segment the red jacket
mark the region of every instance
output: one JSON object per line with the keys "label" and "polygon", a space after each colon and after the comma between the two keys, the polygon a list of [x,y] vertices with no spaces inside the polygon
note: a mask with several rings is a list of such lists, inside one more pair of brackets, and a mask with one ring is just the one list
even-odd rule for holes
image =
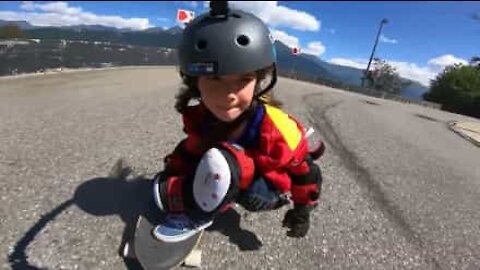
{"label": "red jacket", "polygon": [[[305,160],[308,153],[308,143],[305,137],[305,132],[303,127],[296,119],[277,108],[269,105],[260,104],[241,138],[238,143],[244,147],[247,154],[254,159],[255,167],[265,179],[270,181],[283,193],[290,191],[294,202],[300,204],[311,204],[315,203],[309,197],[308,192],[318,189],[314,183],[309,185],[292,183],[292,175],[302,175],[308,173],[310,169]],[[183,114],[184,131],[188,136],[176,148],[174,152],[167,157],[169,167],[174,174],[188,174],[194,172],[200,158],[207,149],[202,148],[202,124],[206,111],[204,104],[194,106],[188,107]]]}

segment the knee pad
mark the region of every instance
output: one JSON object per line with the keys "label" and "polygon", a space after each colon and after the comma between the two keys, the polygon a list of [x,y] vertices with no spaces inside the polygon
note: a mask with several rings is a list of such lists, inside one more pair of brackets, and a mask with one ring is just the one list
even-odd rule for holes
{"label": "knee pad", "polygon": [[222,143],[213,148],[209,149],[202,157],[197,167],[193,181],[193,185],[192,189],[193,199],[197,209],[205,213],[214,213],[235,199],[241,189],[249,185],[253,179],[254,173],[254,163],[252,159],[246,155],[244,149],[238,145],[226,143]]}

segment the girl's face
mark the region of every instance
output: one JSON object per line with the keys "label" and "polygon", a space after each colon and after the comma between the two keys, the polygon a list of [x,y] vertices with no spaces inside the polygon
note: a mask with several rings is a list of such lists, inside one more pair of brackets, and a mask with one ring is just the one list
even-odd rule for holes
{"label": "girl's face", "polygon": [[255,86],[257,81],[255,72],[250,73],[219,76],[215,75],[209,76],[200,76],[198,80],[198,86],[202,100],[206,107],[219,119],[225,122],[229,122],[233,121],[241,115],[250,105],[253,98]]}

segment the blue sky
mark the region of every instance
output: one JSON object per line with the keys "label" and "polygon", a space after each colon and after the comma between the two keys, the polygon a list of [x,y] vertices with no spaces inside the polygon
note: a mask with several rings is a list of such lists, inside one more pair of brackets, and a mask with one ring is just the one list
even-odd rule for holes
{"label": "blue sky", "polygon": [[[480,55],[480,2],[345,2],[310,1],[306,2],[272,1],[245,2],[241,3],[232,1],[232,6],[251,12],[265,21],[276,38],[289,45],[301,48],[302,52],[316,55],[324,61],[361,68],[365,67],[372,48],[379,23],[384,17],[390,21],[384,26],[382,38],[375,55],[393,64],[402,76],[419,81],[425,84],[446,66],[457,62],[466,63],[471,57]],[[149,27],[171,27],[178,24],[175,20],[176,10],[181,8],[195,11],[197,15],[205,11],[209,3],[202,1],[141,2],[84,2],[80,1],[60,2],[0,2],[0,19],[9,20],[26,20],[35,25],[66,25],[86,23],[90,25],[94,23],[118,27],[128,27],[136,29],[143,29]]]}

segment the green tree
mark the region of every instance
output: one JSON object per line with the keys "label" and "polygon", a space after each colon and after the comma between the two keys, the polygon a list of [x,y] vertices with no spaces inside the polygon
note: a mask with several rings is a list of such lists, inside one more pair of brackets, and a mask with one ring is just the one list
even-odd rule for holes
{"label": "green tree", "polygon": [[0,38],[4,39],[15,38],[20,38],[24,37],[24,33],[23,32],[18,26],[14,25],[5,25],[7,26],[0,27]]}
{"label": "green tree", "polygon": [[457,64],[453,66],[446,67],[442,73],[438,74],[436,78],[431,82],[430,91],[424,94],[424,100],[435,102],[442,104],[442,109],[472,116],[480,118],[480,69],[472,65],[467,65]]}
{"label": "green tree", "polygon": [[367,81],[367,87],[386,92],[394,94],[400,94],[401,90],[409,84],[403,83],[396,69],[385,61],[377,58],[374,59],[373,69],[367,73],[366,79]]}

